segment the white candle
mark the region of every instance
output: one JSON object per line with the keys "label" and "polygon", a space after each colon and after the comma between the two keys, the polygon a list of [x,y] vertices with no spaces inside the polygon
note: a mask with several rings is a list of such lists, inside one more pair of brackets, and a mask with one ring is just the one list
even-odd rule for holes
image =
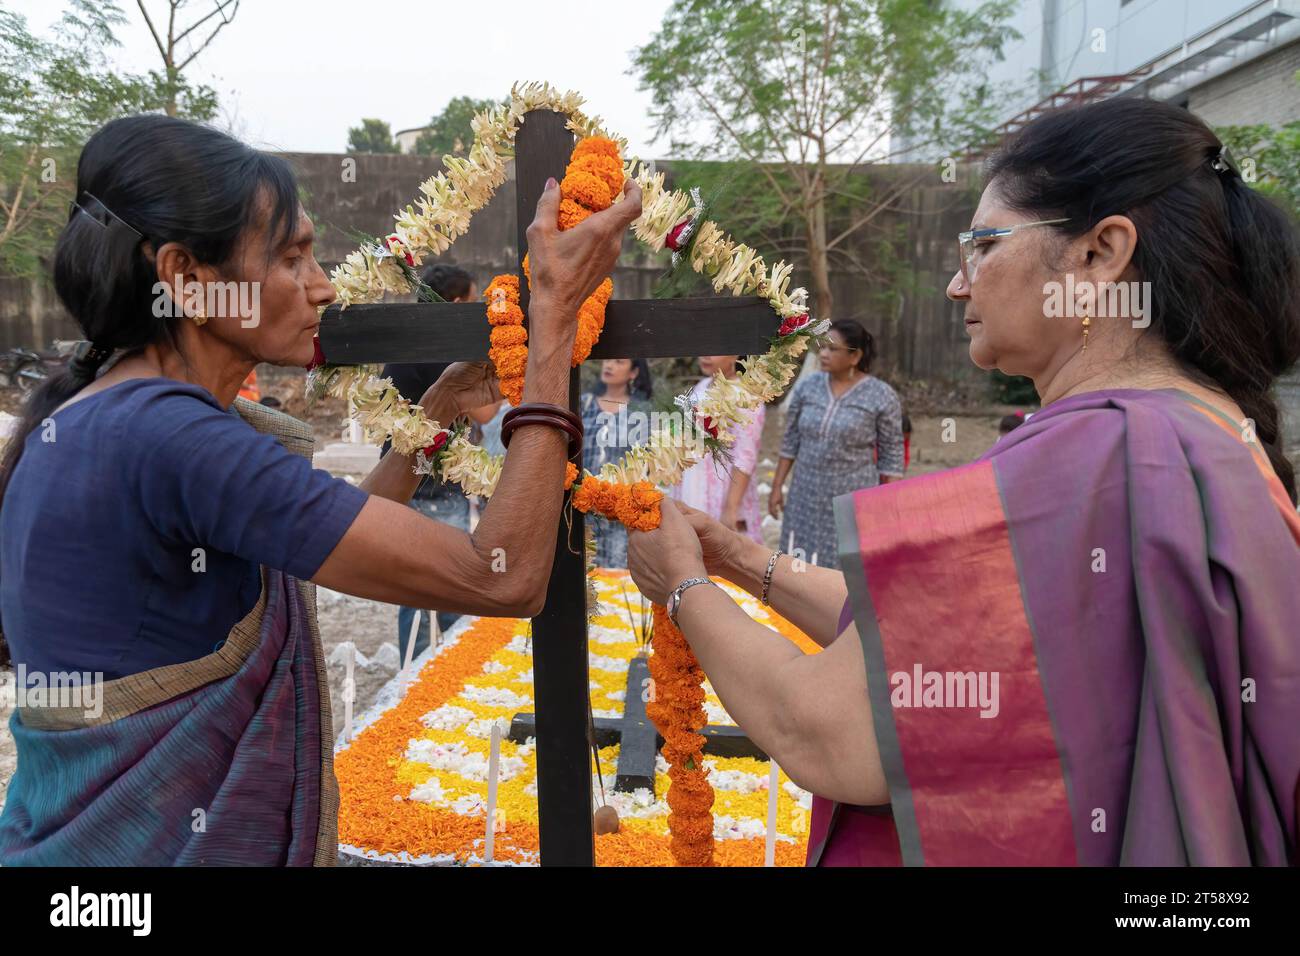
{"label": "white candle", "polygon": [[818,566],[818,552],[813,552],[811,563],[814,566]]}
{"label": "white candle", "polygon": [[775,761],[770,761],[768,805],[764,867],[775,867],[775,853],[779,767]]}
{"label": "white candle", "polygon": [[486,811],[487,823],[484,862],[492,862],[494,851],[495,825],[495,813],[497,800],[498,776],[500,753],[501,727],[499,721],[493,721],[491,729],[488,777],[488,790]]}
{"label": "white candle", "polygon": [[343,695],[345,711],[344,739],[350,743],[353,738],[353,711],[355,691],[355,643],[347,642],[346,676],[343,686]]}
{"label": "white candle", "polygon": [[403,671],[410,667],[414,657],[414,649],[421,622],[421,617],[422,611],[418,610],[414,611],[411,629],[408,635],[408,643],[404,660],[402,666]]}

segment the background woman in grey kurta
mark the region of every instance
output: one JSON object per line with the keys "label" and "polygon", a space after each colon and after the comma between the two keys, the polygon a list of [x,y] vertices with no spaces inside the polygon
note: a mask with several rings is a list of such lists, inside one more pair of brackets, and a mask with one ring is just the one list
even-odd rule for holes
{"label": "background woman in grey kurta", "polygon": [[832,323],[820,357],[822,370],[796,383],[787,412],[785,431],[768,508],[773,517],[780,517],[784,503],[783,484],[792,467],[794,472],[778,545],[785,550],[799,549],[806,561],[833,568],[838,562],[832,499],[839,495],[903,477],[904,463],[901,403],[891,386],[867,373],[875,352],[872,336],[856,321],[840,320]]}

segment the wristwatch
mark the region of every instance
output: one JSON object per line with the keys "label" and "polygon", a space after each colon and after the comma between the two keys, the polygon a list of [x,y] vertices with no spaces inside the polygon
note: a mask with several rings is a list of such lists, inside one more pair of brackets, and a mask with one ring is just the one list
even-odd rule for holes
{"label": "wristwatch", "polygon": [[670,593],[667,603],[667,613],[673,624],[677,626],[677,618],[683,593],[688,589],[696,585],[713,583],[709,579],[696,577],[688,579],[682,582]]}

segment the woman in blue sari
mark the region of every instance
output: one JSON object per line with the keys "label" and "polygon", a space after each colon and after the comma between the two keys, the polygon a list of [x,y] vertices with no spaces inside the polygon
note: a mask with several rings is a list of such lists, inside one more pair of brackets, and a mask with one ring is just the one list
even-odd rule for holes
{"label": "woman in blue sari", "polygon": [[[1188,110],[1127,97],[1046,115],[1030,124],[996,158],[947,294],[962,305],[974,363],[1032,377],[1044,408],[971,465],[842,496],[835,501],[841,569],[801,568],[697,514],[682,515],[667,501],[660,529],[631,536],[630,571],[644,594],[659,603],[677,594],[678,623],[729,713],[795,781],[815,793],[809,865],[1293,865],[1300,861],[1300,528],[1293,466],[1284,456],[1272,383],[1300,359],[1300,248],[1294,222],[1243,183],[1214,133]],[[718,588],[688,583],[708,572],[726,577],[771,604],[825,648],[808,656],[753,621]]]}
{"label": "woman in blue sari", "polygon": [[[312,361],[320,309],[334,300],[333,288],[312,253],[313,230],[287,163],[210,129],[162,115],[115,120],[90,138],[78,162],[76,200],[55,251],[55,289],[87,337],[69,368],[33,395],[6,452],[0,488],[0,619],[18,674],[19,704],[11,721],[18,759],[0,825],[0,865],[329,864],[336,858],[337,791],[332,769],[329,703],[311,583],[394,604],[503,616],[534,615],[544,603],[562,497],[535,491],[562,485],[570,425],[528,424],[514,436],[495,495],[473,534],[440,524],[405,506],[419,480],[410,457],[389,452],[359,488],[310,467],[310,429],[235,398],[240,384],[258,362],[301,367]],[[525,401],[564,406],[578,306],[613,266],[622,232],[639,211],[639,191],[630,184],[622,203],[561,234],[556,227],[560,190],[550,181],[528,232],[533,288]],[[500,397],[487,367],[453,366],[420,400],[431,417],[443,422]],[[504,572],[493,558],[500,548],[511,556]]]}

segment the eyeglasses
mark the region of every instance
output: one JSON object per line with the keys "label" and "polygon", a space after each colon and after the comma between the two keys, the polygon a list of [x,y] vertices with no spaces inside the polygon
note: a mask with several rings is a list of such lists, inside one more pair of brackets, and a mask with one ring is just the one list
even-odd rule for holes
{"label": "eyeglasses", "polygon": [[852,351],[856,351],[859,349],[842,346],[838,346],[828,342],[820,346],[819,350],[824,351],[839,352],[843,351],[847,352]]}
{"label": "eyeglasses", "polygon": [[977,245],[984,245],[1012,235],[1018,230],[1033,227],[1058,224],[1069,222],[1068,218],[1054,219],[1015,224],[1007,227],[993,227],[962,232],[958,234],[961,273],[967,285],[971,283],[970,262]]}

